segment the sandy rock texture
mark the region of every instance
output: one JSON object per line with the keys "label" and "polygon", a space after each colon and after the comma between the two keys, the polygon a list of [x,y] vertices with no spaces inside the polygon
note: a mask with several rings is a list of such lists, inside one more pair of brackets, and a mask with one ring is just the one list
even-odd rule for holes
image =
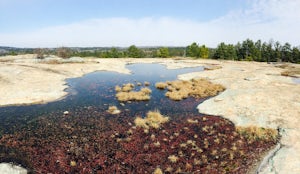
{"label": "sandy rock texture", "polygon": [[[213,69],[206,71],[179,75],[179,79],[206,78],[215,83],[223,84],[227,89],[217,96],[205,101],[198,106],[199,112],[212,115],[219,115],[229,119],[239,126],[245,126],[252,125],[265,127],[278,128],[282,135],[279,150],[274,153],[270,158],[267,165],[261,169],[260,173],[300,173],[300,85],[292,81],[292,78],[281,76],[281,74],[284,70],[272,64],[252,62],[242,62],[210,60],[172,59],[116,59],[74,58],[67,61],[53,56],[42,60],[35,59],[35,55],[24,55],[20,56],[14,56],[0,57],[0,106],[21,104],[44,103],[57,100],[66,96],[65,90],[67,87],[65,80],[68,78],[75,78],[91,72],[104,70],[122,73],[131,73],[124,65],[132,63],[161,63],[172,69],[187,67],[204,66],[208,69]],[[300,65],[292,65],[299,69]]]}
{"label": "sandy rock texture", "polygon": [[249,126],[254,125],[264,127],[278,128],[282,134],[281,147],[269,160],[267,166],[260,171],[260,173],[300,173],[300,156],[295,154],[300,154],[300,84],[294,83],[290,77],[284,77],[279,74],[284,70],[267,63],[247,62],[241,62],[225,61],[220,63],[223,69],[218,69],[211,71],[200,72],[180,75],[179,79],[187,79],[199,77],[206,78],[215,83],[219,83],[225,86],[226,90],[217,96],[205,101],[198,106],[199,112],[206,114],[219,115],[229,119],[239,126]]}

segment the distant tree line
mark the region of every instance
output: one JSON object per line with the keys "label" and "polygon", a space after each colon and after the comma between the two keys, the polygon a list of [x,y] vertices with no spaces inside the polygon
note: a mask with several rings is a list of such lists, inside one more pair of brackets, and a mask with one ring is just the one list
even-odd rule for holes
{"label": "distant tree line", "polygon": [[300,54],[299,47],[292,47],[288,42],[282,45],[278,42],[271,41],[262,43],[262,41],[258,40],[255,42],[249,39],[248,39],[240,43],[239,41],[236,45],[221,43],[219,44],[214,53],[212,59],[239,60],[255,61],[264,62],[285,62],[300,63]]}
{"label": "distant tree line", "polygon": [[48,55],[56,55],[63,58],[67,58],[76,56],[81,57],[115,58],[127,57],[128,58],[152,58],[159,57],[163,58],[174,57],[208,58],[213,59],[236,60],[256,61],[263,62],[285,62],[300,63],[300,47],[293,47],[288,43],[281,45],[278,41],[276,42],[272,40],[268,42],[263,42],[260,40],[254,41],[247,39],[236,44],[227,44],[223,42],[218,45],[217,48],[209,48],[204,45],[199,45],[195,42],[185,47],[139,47],[132,45],[127,48],[112,47],[104,48],[100,47],[78,48],[71,47],[73,48],[64,47],[48,49],[42,48],[22,48],[0,47],[0,55],[7,55],[28,54],[33,53],[37,54],[37,58],[41,59]]}
{"label": "distant tree line", "polygon": [[285,62],[300,63],[300,47],[292,47],[288,42],[281,46],[280,42],[268,41],[270,42],[262,42],[260,39],[255,42],[247,38],[244,42],[239,42],[235,45],[231,44],[226,44],[223,42],[218,45],[216,49],[206,48],[205,45],[200,46],[195,43],[190,44],[192,45],[187,46],[186,51],[188,57],[201,58],[223,59],[226,60],[243,60],[247,61],[270,62]]}

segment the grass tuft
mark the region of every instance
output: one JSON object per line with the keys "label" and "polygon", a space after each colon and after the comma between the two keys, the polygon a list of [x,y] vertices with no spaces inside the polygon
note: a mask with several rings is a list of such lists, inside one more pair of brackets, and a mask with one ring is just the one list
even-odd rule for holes
{"label": "grass tuft", "polygon": [[150,94],[152,93],[151,89],[144,87],[146,88],[141,88],[140,91],[133,91],[134,87],[134,84],[128,83],[129,84],[124,84],[122,87],[118,86],[115,87],[116,93],[117,91],[116,96],[118,100],[119,101],[123,102],[128,101],[145,101],[150,100]]}
{"label": "grass tuft", "polygon": [[160,128],[161,124],[165,123],[169,121],[169,117],[166,117],[162,115],[159,111],[150,111],[146,114],[146,118],[136,117],[134,121],[134,122],[137,127],[141,127],[146,129],[153,128],[157,129]]}
{"label": "grass tuft", "polygon": [[178,101],[185,99],[191,96],[197,98],[203,98],[216,95],[220,92],[224,91],[225,89],[222,85],[216,84],[214,84],[205,79],[193,79],[189,81],[185,81],[179,80],[173,81],[162,84],[156,84],[156,86],[164,90],[167,86],[168,92],[166,92],[165,96],[173,100]]}
{"label": "grass tuft", "polygon": [[157,82],[155,85],[156,88],[158,89],[162,89],[162,90],[166,88],[168,85],[167,83],[161,82]]}
{"label": "grass tuft", "polygon": [[259,140],[273,140],[273,141],[277,140],[279,135],[277,130],[275,129],[265,128],[253,126],[248,126],[250,127],[236,127],[236,131],[241,135],[245,137],[250,140],[254,141]]}
{"label": "grass tuft", "polygon": [[168,158],[172,163],[176,163],[178,161],[178,157],[174,155],[170,155]]}

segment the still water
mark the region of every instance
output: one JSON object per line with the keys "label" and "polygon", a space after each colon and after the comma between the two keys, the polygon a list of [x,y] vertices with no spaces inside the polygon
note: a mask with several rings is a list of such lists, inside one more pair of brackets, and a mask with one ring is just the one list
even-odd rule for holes
{"label": "still water", "polygon": [[[139,115],[144,115],[147,111],[156,109],[160,110],[162,114],[177,116],[197,112],[196,107],[202,100],[191,98],[178,102],[172,101],[164,96],[165,91],[155,89],[155,83],[161,81],[171,81],[176,79],[177,75],[192,72],[203,71],[203,67],[187,68],[168,70],[164,65],[156,64],[131,64],[126,66],[132,73],[130,74],[119,74],[121,73],[102,71],[94,72],[78,78],[67,79],[68,89],[69,94],[66,98],[59,101],[44,104],[25,106],[13,106],[0,108],[0,133],[9,133],[17,130],[32,120],[42,115],[55,112],[56,113],[62,112],[67,110],[70,111],[80,108],[93,106],[98,108],[98,111],[102,111],[105,112],[109,105],[115,105],[122,111],[127,110],[132,116]],[[146,81],[151,83],[149,87],[152,91],[151,97],[150,101],[125,103],[125,105],[120,105],[115,96],[116,93],[114,89],[116,85],[120,85],[127,83],[133,83],[137,87],[134,89],[139,90],[137,82],[144,84]]]}

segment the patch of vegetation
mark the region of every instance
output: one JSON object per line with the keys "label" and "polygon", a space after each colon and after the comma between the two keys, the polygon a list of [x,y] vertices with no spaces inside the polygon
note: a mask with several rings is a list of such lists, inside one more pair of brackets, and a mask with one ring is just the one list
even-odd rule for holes
{"label": "patch of vegetation", "polygon": [[289,70],[281,72],[282,77],[283,76],[296,77],[300,77],[300,69],[298,70]]}
{"label": "patch of vegetation", "polygon": [[63,58],[70,58],[71,57],[73,53],[72,49],[65,47],[59,47],[61,48],[57,48],[56,52],[57,50],[57,56]]}
{"label": "patch of vegetation", "polygon": [[174,100],[179,101],[187,98],[191,96],[197,98],[203,98],[216,95],[220,92],[224,91],[225,89],[222,85],[216,84],[214,84],[205,79],[193,79],[189,81],[179,80],[163,83],[161,82],[156,84],[156,88],[163,89],[167,88],[168,90],[165,95],[171,99]]}
{"label": "patch of vegetation", "polygon": [[157,110],[155,111],[150,111],[146,114],[146,118],[136,117],[134,121],[134,122],[137,127],[141,127],[146,129],[153,128],[157,129],[160,128],[161,124],[165,123],[169,121],[169,117],[164,116]]}
{"label": "patch of vegetation", "polygon": [[277,140],[279,135],[277,130],[268,128],[265,128],[253,126],[248,126],[250,127],[236,127],[236,131],[244,137],[251,141],[268,140],[276,141]]}
{"label": "patch of vegetation", "polygon": [[121,111],[115,106],[109,106],[107,112],[111,114],[119,114]]}
{"label": "patch of vegetation", "polygon": [[[5,133],[0,139],[0,155],[1,159],[8,157],[18,157],[9,159],[20,164],[27,162],[33,168],[35,173],[110,173],[114,171],[118,173],[212,173],[247,173],[264,153],[278,143],[278,138],[268,138],[269,133],[258,133],[260,138],[248,138],[248,134],[239,132],[232,122],[226,119],[215,116],[204,116],[187,114],[183,117],[169,119],[156,112],[148,113],[146,118],[136,117],[145,122],[146,127],[133,125],[135,119],[124,112],[113,117],[107,112],[101,113],[97,107],[80,108],[70,112],[68,116],[62,116],[62,112],[44,114],[35,120],[28,123],[18,131],[11,133]],[[160,124],[158,128],[149,126]],[[255,134],[262,130],[254,130]]]}
{"label": "patch of vegetation", "polygon": [[295,78],[300,77],[300,68],[299,66],[297,67],[290,64],[284,63],[285,64],[276,65],[275,67],[281,68],[286,70],[280,73],[282,74],[280,75],[284,76],[295,77],[297,77]]}
{"label": "patch of vegetation", "polygon": [[122,85],[122,87],[118,86],[115,86],[116,96],[118,100],[119,101],[123,102],[128,101],[146,101],[151,99],[150,94],[152,93],[151,89],[150,89],[146,87],[142,88],[138,91],[133,91],[135,86],[135,85],[131,83],[127,83],[127,84]]}
{"label": "patch of vegetation", "polygon": [[155,85],[156,88],[160,89],[164,89],[169,85],[167,83],[161,82],[157,82]]}

